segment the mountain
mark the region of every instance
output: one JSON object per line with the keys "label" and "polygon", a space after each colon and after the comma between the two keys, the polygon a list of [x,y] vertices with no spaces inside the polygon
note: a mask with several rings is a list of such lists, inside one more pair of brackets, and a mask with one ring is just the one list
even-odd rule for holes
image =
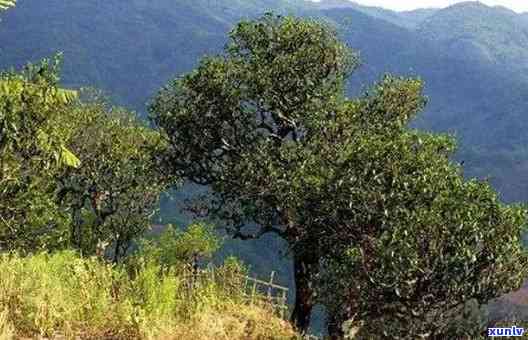
{"label": "mountain", "polygon": [[[93,0],[74,1],[47,0],[45,5],[37,1],[18,1],[16,9],[3,13],[0,25],[0,68],[16,67],[60,51],[64,52],[64,82],[68,87],[96,86],[113,95],[116,102],[145,114],[145,104],[160,87],[175,76],[191,70],[202,56],[220,52],[227,40],[227,33],[239,19],[257,16],[268,10],[320,18],[335,25],[341,38],[360,53],[363,65],[352,76],[348,85],[349,95],[357,95],[387,72],[396,74],[422,77],[429,102],[425,111],[412,125],[418,128],[455,134],[459,141],[460,148],[455,160],[464,162],[466,176],[488,177],[505,202],[528,201],[528,65],[528,14],[519,14],[501,7],[490,7],[474,2],[462,3],[440,10],[428,9],[405,12],[394,12],[378,8],[361,6],[348,1],[330,0],[314,3],[297,0]],[[266,275],[272,270],[280,270],[279,281],[291,282],[291,272],[286,258],[278,260],[269,255],[283,246],[274,240],[267,239],[253,243],[230,243],[224,254],[236,254],[248,260],[256,271]],[[174,204],[167,200],[163,204],[162,218],[167,221],[185,221],[174,209]]]}
{"label": "mountain", "polygon": [[404,24],[404,27],[408,27],[415,28],[425,20],[430,17],[434,15],[438,10],[433,8],[424,8],[422,9],[418,9],[407,11],[398,12],[400,18],[403,18],[407,24]]}
{"label": "mountain", "polygon": [[218,51],[224,42],[230,23],[199,10],[188,1],[154,1],[136,0],[124,2],[120,1],[73,1],[49,0],[45,5],[32,1],[21,1],[16,8],[4,14],[0,32],[0,63],[2,67],[13,66],[18,67],[31,60],[37,60],[59,51],[64,52],[64,81],[71,86],[94,86],[104,89],[116,97],[117,102],[141,110],[149,96],[166,80],[193,67],[201,55]]}
{"label": "mountain", "polygon": [[436,9],[420,9],[409,11],[396,12],[378,7],[368,6],[364,6],[348,0],[322,0],[322,1],[315,3],[315,7],[322,10],[338,8],[348,8],[356,10],[375,18],[381,19],[405,28],[415,28],[422,22],[436,12]]}
{"label": "mountain", "polygon": [[[510,201],[525,201],[527,197],[526,185],[527,155],[525,146],[528,142],[528,136],[525,132],[528,126],[526,115],[528,104],[528,27],[525,15],[520,15],[503,7],[489,7],[477,2],[465,2],[438,11],[422,23],[416,31],[419,37],[435,47],[435,52],[441,58],[450,60],[450,65],[445,65],[440,75],[431,77],[425,70],[424,75],[434,82],[443,79],[441,86],[433,89],[434,98],[447,100],[443,112],[453,112],[444,122],[437,120],[442,116],[442,112],[434,112],[432,121],[437,121],[436,127],[442,130],[455,129],[461,138],[461,153],[467,161],[468,174],[482,177],[492,175],[492,182],[501,193],[504,199]],[[451,95],[441,94],[451,89]],[[447,71],[451,69],[459,69],[455,72]],[[449,72],[452,77],[446,77]]]}
{"label": "mountain", "polygon": [[500,64],[507,67],[517,68],[525,73],[528,69],[528,24],[523,17],[504,7],[489,7],[480,3],[470,2],[463,2],[438,11],[432,16],[423,21],[418,28],[418,32],[441,45],[455,57],[460,58],[470,58],[487,62]]}

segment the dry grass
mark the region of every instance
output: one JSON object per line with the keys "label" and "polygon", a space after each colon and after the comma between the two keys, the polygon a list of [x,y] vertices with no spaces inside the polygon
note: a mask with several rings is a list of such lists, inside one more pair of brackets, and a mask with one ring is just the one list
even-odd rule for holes
{"label": "dry grass", "polygon": [[181,339],[185,339],[208,340],[212,339],[223,340],[238,340],[257,339],[261,340],[274,339],[296,339],[296,335],[288,323],[276,317],[268,310],[254,306],[235,305],[220,312],[212,310],[204,312],[194,317],[186,323],[180,324],[161,338],[174,340]]}
{"label": "dry grass", "polygon": [[8,312],[5,308],[4,310],[0,309],[0,340],[10,340],[14,338],[15,334],[15,330],[13,326],[8,319]]}
{"label": "dry grass", "polygon": [[[246,305],[241,291],[234,290],[232,282],[220,282],[206,277],[190,287],[181,268],[172,270],[162,270],[158,265],[146,262],[134,265],[134,271],[127,267],[116,267],[102,263],[96,259],[83,259],[70,251],[52,255],[42,254],[24,258],[14,255],[0,255],[0,340],[45,337],[51,338],[58,334],[67,339],[176,339],[180,340],[249,339],[293,339],[295,335],[290,326],[264,307]],[[234,276],[229,274],[231,267],[219,267],[221,281]]]}

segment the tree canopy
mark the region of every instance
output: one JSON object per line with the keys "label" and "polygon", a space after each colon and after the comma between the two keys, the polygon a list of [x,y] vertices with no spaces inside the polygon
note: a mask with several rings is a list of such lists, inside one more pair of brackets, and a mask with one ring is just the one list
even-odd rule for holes
{"label": "tree canopy", "polygon": [[65,143],[71,131],[61,129],[54,123],[67,109],[76,96],[76,92],[60,89],[57,84],[59,79],[56,75],[58,60],[44,60],[40,64],[28,65],[22,73],[7,72],[0,74],[0,220],[0,249],[15,247],[32,248],[39,246],[53,247],[62,243],[64,239],[62,226],[67,219],[50,194],[54,189],[54,176],[64,167],[74,167],[79,165],[77,157],[67,149]]}
{"label": "tree canopy", "polygon": [[[460,168],[449,160],[455,145],[449,136],[433,135],[408,129],[381,135],[367,129],[356,133],[346,144],[354,150],[347,154],[344,146],[333,144],[334,153],[343,156],[330,168],[338,170],[306,174],[325,181],[314,189],[317,208],[307,212],[311,227],[305,235],[313,240],[310,244],[319,246],[322,257],[318,283],[319,299],[331,313],[330,326],[339,328],[333,331],[342,335],[340,329],[346,319],[352,327],[361,329],[361,338],[417,338],[421,336],[432,338],[475,337],[485,330],[485,325],[468,323],[463,327],[454,328],[456,319],[463,318],[462,310],[471,299],[482,305],[503,294],[518,288],[526,276],[527,255],[520,242],[526,219],[526,210],[518,206],[508,206],[501,203],[488,183],[475,180],[465,181]],[[324,159],[333,150],[321,149],[321,154],[315,157]]]}
{"label": "tree canopy", "polygon": [[[362,96],[351,100],[344,96],[344,80],[358,64],[357,56],[340,41],[331,27],[318,21],[268,14],[256,20],[240,22],[231,33],[225,54],[203,59],[194,71],[175,80],[161,90],[150,106],[152,120],[162,129],[169,145],[164,161],[174,173],[199,184],[209,185],[212,190],[206,206],[211,215],[221,220],[234,237],[248,239],[274,233],[288,242],[293,257],[296,286],[296,302],[292,318],[298,329],[305,330],[309,323],[311,310],[316,301],[323,303],[330,313],[329,328],[333,335],[342,336],[343,325],[347,320],[366,333],[380,337],[435,336],[447,334],[446,320],[452,320],[457,306],[471,298],[483,303],[518,285],[526,267],[526,256],[518,240],[526,218],[524,209],[502,205],[486,183],[465,180],[459,168],[449,160],[456,145],[450,137],[411,130],[407,125],[425,105],[421,80],[386,76]],[[382,322],[387,322],[392,333],[383,333]]]}
{"label": "tree canopy", "polygon": [[[277,16],[268,13],[257,21],[241,21],[231,33],[225,55],[205,58],[195,70],[163,88],[150,106],[153,121],[162,128],[169,144],[166,162],[175,173],[196,183],[210,185],[213,193],[208,208],[220,218],[233,236],[241,239],[256,238],[266,233],[275,233],[292,244],[298,239],[304,226],[294,224],[295,207],[281,197],[288,192],[298,179],[290,175],[302,164],[302,146],[319,133],[321,125],[343,97],[344,79],[357,64],[357,56],[338,40],[332,28],[317,21]],[[299,328],[306,330],[313,302],[310,281],[300,278],[307,276],[317,258],[298,257],[296,262],[297,302],[292,318]]]}
{"label": "tree canopy", "polygon": [[29,252],[41,249],[46,250],[71,247],[89,255],[94,254],[103,246],[112,246],[111,253],[115,262],[126,253],[134,239],[141,236],[150,226],[150,219],[156,210],[160,194],[174,182],[174,177],[163,175],[154,155],[163,151],[164,145],[159,133],[149,128],[131,113],[123,109],[109,106],[92,91],[84,90],[80,92],[58,88],[59,58],[28,66],[23,72],[3,72],[0,84],[0,249],[14,249]]}
{"label": "tree canopy", "polygon": [[67,112],[61,119],[74,131],[69,140],[69,145],[74,153],[78,154],[82,164],[77,169],[67,169],[58,176],[58,199],[65,206],[71,217],[70,236],[71,246],[92,254],[100,241],[112,244],[112,251],[115,262],[124,256],[131,245],[131,241],[140,236],[150,228],[150,220],[158,205],[160,194],[167,189],[170,184],[174,184],[171,179],[162,175],[154,155],[163,151],[163,143],[158,132],[147,127],[132,114],[124,109],[110,106],[100,99],[91,102],[80,103]]}

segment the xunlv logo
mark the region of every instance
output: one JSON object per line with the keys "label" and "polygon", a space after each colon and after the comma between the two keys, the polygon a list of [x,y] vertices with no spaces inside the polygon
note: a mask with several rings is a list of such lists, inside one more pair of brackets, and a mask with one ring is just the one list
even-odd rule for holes
{"label": "xunlv logo", "polygon": [[524,333],[524,328],[513,326],[514,327],[504,328],[488,328],[488,336],[494,337],[496,336],[500,337],[505,336],[522,336]]}

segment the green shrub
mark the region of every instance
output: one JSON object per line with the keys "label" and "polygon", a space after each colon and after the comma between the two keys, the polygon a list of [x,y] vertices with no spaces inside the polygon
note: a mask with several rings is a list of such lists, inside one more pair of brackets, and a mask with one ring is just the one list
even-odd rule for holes
{"label": "green shrub", "polygon": [[221,241],[217,236],[212,226],[201,223],[196,223],[190,225],[184,232],[172,225],[168,225],[157,241],[150,241],[146,240],[141,243],[139,252],[136,256],[142,257],[149,261],[153,261],[164,267],[170,267],[179,266],[192,263],[196,258],[209,258],[221,247]]}

